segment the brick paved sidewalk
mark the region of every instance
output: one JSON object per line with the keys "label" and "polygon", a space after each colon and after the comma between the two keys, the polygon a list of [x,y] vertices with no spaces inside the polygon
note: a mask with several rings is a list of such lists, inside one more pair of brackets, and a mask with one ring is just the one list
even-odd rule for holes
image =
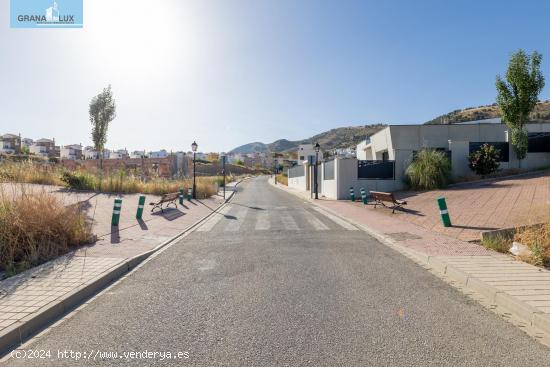
{"label": "brick paved sidewalk", "polygon": [[[74,292],[93,282],[99,277],[125,264],[128,260],[151,250],[177,235],[214,211],[223,203],[223,198],[219,196],[201,200],[185,201],[183,207],[178,204],[178,209],[171,209],[160,212],[150,213],[150,209],[145,209],[142,222],[135,218],[139,195],[123,195],[121,218],[118,228],[111,228],[111,217],[115,195],[75,192],[70,192],[54,187],[39,187],[35,184],[34,190],[45,190],[61,197],[68,205],[78,203],[84,206],[91,221],[94,234],[98,236],[97,242],[0,282],[0,337],[4,338],[10,332],[16,330],[47,309],[60,303]],[[159,197],[147,195],[147,204]]]}

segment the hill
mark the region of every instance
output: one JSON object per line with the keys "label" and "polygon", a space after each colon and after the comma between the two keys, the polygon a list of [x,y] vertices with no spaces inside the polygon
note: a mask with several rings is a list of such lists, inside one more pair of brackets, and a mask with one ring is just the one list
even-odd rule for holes
{"label": "hill", "polygon": [[300,144],[314,143],[318,141],[324,151],[337,148],[344,148],[353,147],[368,136],[373,134],[387,125],[380,124],[374,124],[372,125],[342,127],[329,130],[316,135],[309,138],[295,141],[290,141],[286,139],[280,139],[268,144],[257,142],[246,144],[233,149],[229,153],[244,154],[259,152],[275,152],[279,153],[297,149]]}
{"label": "hill", "polygon": [[[471,107],[460,110],[455,110],[449,113],[437,117],[429,121],[425,122],[425,124],[449,124],[461,122],[488,119],[501,117],[497,104],[492,105],[488,105],[476,107]],[[531,122],[550,122],[550,101],[544,101],[538,103],[530,117]]]}

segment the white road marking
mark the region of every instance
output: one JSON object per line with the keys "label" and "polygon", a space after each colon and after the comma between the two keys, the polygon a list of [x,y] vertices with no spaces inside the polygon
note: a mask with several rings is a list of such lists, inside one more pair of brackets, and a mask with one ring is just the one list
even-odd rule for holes
{"label": "white road marking", "polygon": [[313,209],[322,214],[334,222],[346,229],[355,231],[359,229],[348,222],[330,213],[329,213],[322,209],[317,207],[313,207],[315,208]]}
{"label": "white road marking", "polygon": [[257,221],[255,226],[255,230],[269,230],[270,228],[270,223],[268,213],[267,211],[263,212],[258,213],[257,217]]}
{"label": "white road marking", "polygon": [[231,209],[231,205],[226,205],[225,207],[221,209],[218,213],[215,214],[209,219],[200,226],[197,230],[199,232],[207,232],[211,230],[224,216]]}
{"label": "white road marking", "polygon": [[302,216],[306,218],[309,223],[313,226],[315,230],[328,230],[329,228],[320,220],[311,213],[304,209],[298,209],[297,211],[301,213]]}
{"label": "white road marking", "polygon": [[227,231],[238,231],[240,228],[248,212],[248,208],[246,207],[240,207],[240,208],[236,214],[235,213],[235,218],[227,219],[228,222],[224,230]]}
{"label": "white road marking", "polygon": [[281,220],[286,230],[299,230],[299,229],[294,219],[288,214],[282,214],[281,216]]}

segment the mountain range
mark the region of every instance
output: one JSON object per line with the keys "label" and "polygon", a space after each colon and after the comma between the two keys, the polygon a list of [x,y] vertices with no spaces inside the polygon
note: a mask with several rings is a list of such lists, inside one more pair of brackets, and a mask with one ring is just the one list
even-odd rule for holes
{"label": "mountain range", "polygon": [[[286,139],[280,139],[268,144],[260,142],[255,142],[243,145],[233,149],[231,153],[239,154],[260,153],[282,153],[294,150],[301,144],[303,144],[319,142],[323,150],[353,147],[363,140],[386,126],[383,124],[373,124],[371,125],[353,126],[336,128],[316,135],[306,139],[294,141],[290,141]],[[450,124],[478,120],[490,119],[500,117],[500,112],[496,104],[495,104],[455,110],[426,122],[423,124]],[[550,122],[550,101],[543,101],[538,103],[534,110],[530,116],[530,122]]]}
{"label": "mountain range", "polygon": [[329,150],[337,148],[345,148],[354,146],[367,137],[387,126],[383,124],[372,124],[374,125],[353,126],[336,128],[321,133],[306,139],[292,141],[285,139],[280,139],[268,144],[260,142],[255,142],[246,144],[233,149],[230,153],[238,154],[261,153],[282,153],[297,149],[300,144],[314,144],[317,142],[321,145],[323,150]]}

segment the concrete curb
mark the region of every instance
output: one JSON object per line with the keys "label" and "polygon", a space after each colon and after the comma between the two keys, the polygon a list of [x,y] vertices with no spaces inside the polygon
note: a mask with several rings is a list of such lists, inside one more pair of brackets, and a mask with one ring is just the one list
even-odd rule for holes
{"label": "concrete curb", "polygon": [[[232,199],[237,190],[232,190],[225,201],[215,210],[192,224],[176,235],[160,244],[151,250],[145,252],[125,260],[99,275],[87,283],[80,286],[69,293],[62,298],[42,307],[39,311],[29,315],[11,326],[3,330],[0,334],[0,358],[5,357],[10,351],[24,343],[35,335],[75,309],[125,275],[129,273],[149,257],[163,248],[176,242],[185,235],[189,233],[218,212]],[[243,181],[241,180],[235,183],[234,188]]]}
{"label": "concrete curb", "polygon": [[316,204],[314,200],[303,197],[280,185],[275,185],[269,180],[271,185],[281,190],[294,195],[302,199],[307,199],[313,205],[351,223],[374,237],[384,244],[411,259],[417,263],[435,270],[434,274],[441,278],[446,277],[460,284],[465,289],[479,294],[488,300],[490,304],[499,307],[507,313],[513,315],[538,331],[542,332],[550,336],[550,316],[540,311],[534,307],[504,292],[477,278],[470,276],[461,270],[446,262],[439,258],[427,255],[401,245],[382,233],[341,215],[341,214],[323,206]]}

